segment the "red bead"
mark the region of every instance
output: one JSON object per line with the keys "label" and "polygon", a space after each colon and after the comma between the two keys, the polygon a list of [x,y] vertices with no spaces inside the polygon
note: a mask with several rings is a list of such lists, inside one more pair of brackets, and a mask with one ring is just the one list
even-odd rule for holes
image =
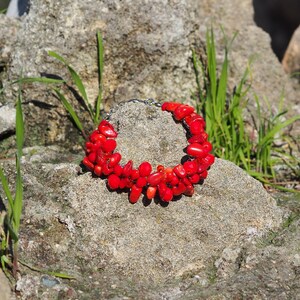
{"label": "red bead", "polygon": [[179,182],[178,185],[173,187],[172,190],[174,196],[178,196],[184,193],[186,189],[186,186],[181,182]]}
{"label": "red bead", "polygon": [[102,153],[98,151],[98,153],[96,159],[96,164],[101,166],[105,164],[106,164],[107,159],[106,158],[103,154],[99,154]]}
{"label": "red bead", "polygon": [[186,178],[182,178],[181,181],[186,187],[193,185],[192,184],[189,180],[189,179],[185,177]]}
{"label": "red bead", "polygon": [[188,178],[191,183],[193,184],[197,184],[200,180],[200,175],[196,173],[197,174],[194,174]]}
{"label": "red bead", "polygon": [[191,184],[191,186],[188,186],[185,191],[184,194],[187,196],[192,196],[194,193],[194,188]]}
{"label": "red bead", "polygon": [[166,102],[164,103],[163,103],[161,108],[162,108],[163,111],[166,111],[164,110],[171,112],[173,112],[177,107],[181,105],[181,103],[171,102]]}
{"label": "red bead", "polygon": [[114,169],[113,168],[109,168],[107,164],[103,164],[102,167],[102,172],[104,175],[108,175],[112,173]]}
{"label": "red bead", "polygon": [[206,179],[208,174],[208,172],[209,171],[205,170],[201,173],[200,173],[199,177],[200,175],[200,179]]}
{"label": "red bead", "polygon": [[91,152],[88,156],[89,161],[93,163],[95,163],[96,159],[97,156],[95,152]]}
{"label": "red bead", "polygon": [[139,173],[141,177],[145,177],[149,175],[150,175],[151,171],[152,171],[152,167],[150,163],[148,162],[144,162],[140,164],[139,169]]}
{"label": "red bead", "polygon": [[133,181],[128,178],[126,178],[126,186],[127,188],[131,188],[132,187],[134,183],[132,182]]}
{"label": "red bead", "polygon": [[100,177],[102,174],[102,167],[98,165],[97,164],[94,168],[94,174]]}
{"label": "red bead", "polygon": [[118,152],[115,153],[110,157],[108,165],[109,167],[113,167],[115,166],[121,161],[121,157],[120,153],[116,153]]}
{"label": "red bead", "polygon": [[132,179],[131,181],[130,178],[126,177],[122,177],[124,178],[120,178],[120,186],[119,184],[120,189],[129,188],[131,188],[133,185]]}
{"label": "red bead", "polygon": [[130,178],[133,180],[135,180],[139,178],[140,177],[139,170],[135,169],[132,169],[130,173]]}
{"label": "red bead", "polygon": [[142,192],[142,188],[140,188],[135,185],[134,184],[131,188],[130,195],[129,194],[129,199],[131,203],[136,203],[138,200]]}
{"label": "red bead", "polygon": [[199,143],[201,144],[205,142],[206,140],[207,142],[208,134],[206,132],[202,132],[198,135],[195,135],[188,139],[188,143],[192,144],[193,143]]}
{"label": "red bead", "polygon": [[146,186],[147,182],[147,179],[144,177],[139,177],[136,182],[136,186],[138,187],[142,187]]}
{"label": "red bead", "polygon": [[90,142],[86,142],[85,145],[86,151],[87,153],[91,152],[94,145],[94,144]]}
{"label": "red bead", "polygon": [[120,180],[120,179],[116,174],[112,174],[108,176],[108,186],[112,189],[114,190],[115,189],[119,188]]}
{"label": "red bead", "polygon": [[105,136],[106,137],[114,138],[117,137],[117,133],[114,129],[114,128],[108,121],[104,120],[102,120],[99,125],[98,128],[99,132]]}
{"label": "red bead", "polygon": [[114,151],[117,145],[116,141],[112,139],[108,139],[110,140],[107,140],[103,143],[102,148],[103,151],[107,153],[110,152]]}
{"label": "red bead", "polygon": [[171,189],[167,187],[165,190],[165,191],[162,197],[161,198],[163,201],[168,202],[172,200],[173,198],[173,194],[172,189]]}
{"label": "red bead", "polygon": [[94,169],[94,164],[91,162],[90,161],[88,158],[89,157],[84,157],[83,161],[82,162],[84,165],[85,166],[89,169],[92,170]]}
{"label": "red bead", "polygon": [[203,125],[201,121],[199,120],[195,120],[191,122],[189,126],[189,130],[192,135],[197,135],[204,131]]}
{"label": "red bead", "polygon": [[150,174],[147,179],[148,182],[150,186],[154,186],[158,185],[161,181],[163,177],[163,173],[159,172],[155,172],[151,174]]}
{"label": "red bead", "polygon": [[129,177],[131,173],[133,165],[133,164],[132,160],[130,160],[124,165],[123,169],[123,173],[121,174],[125,177]]}
{"label": "red bead", "polygon": [[97,152],[100,148],[103,143],[98,141],[94,143],[91,149],[92,152]]}
{"label": "red bead", "polygon": [[179,182],[179,180],[175,173],[174,172],[174,176],[173,176],[171,181],[168,183],[172,186],[176,186]]}
{"label": "red bead", "polygon": [[168,187],[167,187],[166,183],[162,182],[160,182],[157,187],[158,187],[158,190],[160,198],[162,198],[164,195]]}
{"label": "red bead", "polygon": [[181,104],[183,105],[179,105],[174,111],[174,113],[173,113],[176,120],[181,120],[185,117],[189,115],[194,112],[194,108],[188,105]]}
{"label": "red bead", "polygon": [[114,165],[113,172],[113,173],[117,175],[117,176],[121,176],[121,175],[123,171],[122,165],[121,167],[118,163],[115,167]]}
{"label": "red bead", "polygon": [[186,177],[187,174],[185,169],[184,169],[183,165],[179,164],[173,168],[174,173],[179,177],[182,178]]}
{"label": "red bead", "polygon": [[191,115],[185,117],[184,119],[185,123],[189,126],[192,121],[197,120],[201,120],[201,121],[203,125],[203,127],[205,127],[205,123],[203,119],[200,115],[196,113],[194,113],[190,114]]}
{"label": "red bead", "polygon": [[197,143],[193,143],[189,145],[188,146],[186,150],[187,154],[194,157],[201,158],[205,157],[207,154],[207,152],[205,152],[201,145]]}
{"label": "red bead", "polygon": [[157,168],[157,172],[163,172],[165,168],[164,167],[163,165],[158,165]]}
{"label": "red bead", "polygon": [[199,174],[206,170],[208,167],[208,166],[203,164],[202,161],[202,159],[199,159],[201,160],[197,162],[199,163],[197,174],[198,172]]}
{"label": "red bead", "polygon": [[147,189],[146,195],[149,200],[153,199],[155,196],[157,189],[157,187],[155,187],[149,186]]}
{"label": "red bead", "polygon": [[215,159],[214,155],[210,154],[207,154],[206,157],[202,158],[202,163],[205,165],[210,166],[214,163]]}
{"label": "red bead", "polygon": [[126,187],[128,178],[121,178],[120,181],[119,187],[120,189],[124,189]]}
{"label": "red bead", "polygon": [[190,160],[192,161],[188,161],[184,162],[183,166],[186,171],[187,175],[191,175],[195,174],[198,170],[198,162],[195,160]]}
{"label": "red bead", "polygon": [[94,131],[90,136],[89,138],[92,143],[101,142],[99,143],[104,143],[106,141],[106,137],[102,134],[101,135],[98,131]]}
{"label": "red bead", "polygon": [[210,143],[207,141],[203,143],[202,146],[202,147],[207,153],[212,151],[213,148],[212,147],[211,143]]}

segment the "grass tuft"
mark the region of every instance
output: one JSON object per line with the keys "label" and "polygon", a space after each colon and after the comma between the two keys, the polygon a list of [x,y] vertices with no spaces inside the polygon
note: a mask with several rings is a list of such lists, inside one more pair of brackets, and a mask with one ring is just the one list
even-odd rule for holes
{"label": "grass tuft", "polygon": [[[83,103],[84,108],[88,111],[94,126],[97,126],[101,120],[101,106],[103,99],[103,80],[104,58],[104,53],[103,40],[100,32],[98,31],[96,36],[97,42],[97,54],[98,76],[98,93],[95,105],[93,107],[91,104],[88,97],[85,86],[80,76],[76,71],[67,61],[67,60],[57,53],[53,51],[49,51],[48,55],[57,60],[65,66],[68,70],[72,80],[72,83],[75,87],[82,101],[78,101],[81,105]],[[87,137],[84,131],[84,127],[74,108],[59,87],[53,87],[52,89],[54,93],[61,102],[67,111],[70,115],[76,126],[82,134],[86,140]],[[26,78],[22,78],[18,80],[13,82],[12,84],[20,83],[37,83],[57,85],[65,86],[67,89],[71,89],[66,80],[62,79],[57,79],[45,77],[28,77]]]}
{"label": "grass tuft", "polygon": [[[252,117],[257,138],[255,139],[249,134],[246,128],[247,124],[244,118],[244,113],[248,103],[248,92],[251,86],[248,82],[250,70],[251,60],[241,79],[232,93],[228,93],[228,72],[229,64],[228,55],[229,49],[235,39],[236,35],[229,41],[224,33],[226,43],[224,57],[220,70],[217,69],[216,54],[213,29],[206,33],[206,59],[197,57],[195,51],[192,51],[192,58],[197,87],[197,94],[195,98],[196,108],[198,112],[204,115],[207,125],[206,130],[210,138],[210,142],[214,145],[214,154],[219,157],[233,162],[264,183],[273,184],[276,182],[276,175],[274,171],[274,145],[276,140],[284,140],[283,130],[295,122],[300,119],[299,115],[289,119],[282,121],[282,116],[288,112],[281,109],[282,105],[283,97],[277,114],[271,114],[266,117],[264,116],[257,95],[255,98],[257,108],[256,115]],[[281,190],[286,188],[278,186]]]}
{"label": "grass tuft", "polygon": [[[20,83],[16,107],[16,142],[17,146],[16,161],[16,172],[17,170],[16,181],[15,196],[13,197],[9,187],[7,179],[1,167],[0,168],[0,176],[4,192],[8,201],[7,212],[1,212],[2,220],[0,224],[1,242],[0,254],[1,266],[5,273],[8,274],[7,267],[12,269],[14,278],[16,278],[18,269],[18,246],[20,222],[21,218],[23,203],[23,189],[21,169],[21,162],[24,139],[24,130],[23,115],[21,103],[22,102],[21,85]],[[4,230],[6,226],[7,230]]]}

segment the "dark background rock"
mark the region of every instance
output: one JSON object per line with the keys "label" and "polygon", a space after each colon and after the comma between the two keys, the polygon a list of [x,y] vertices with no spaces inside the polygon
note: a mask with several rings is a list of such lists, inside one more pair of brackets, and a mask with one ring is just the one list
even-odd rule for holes
{"label": "dark background rock", "polygon": [[[270,47],[270,37],[257,26],[253,19],[253,9],[251,0],[237,1],[185,1],[157,2],[154,6],[152,2],[136,1],[132,2],[106,1],[99,2],[91,1],[45,1],[41,2],[32,0],[31,7],[28,15],[21,18],[19,31],[12,38],[17,40],[10,52],[10,58],[7,68],[6,78],[3,80],[5,85],[19,76],[22,68],[24,76],[39,76],[44,73],[61,76],[69,78],[65,68],[47,55],[48,50],[57,51],[69,61],[82,77],[92,103],[97,95],[96,31],[100,30],[103,34],[105,48],[104,107],[106,111],[116,103],[132,98],[154,98],[158,100],[173,100],[191,102],[191,94],[196,88],[191,59],[191,48],[195,48],[198,54],[204,54],[205,32],[212,24],[215,28],[218,62],[222,60],[224,45],[224,37],[219,27],[221,23],[229,39],[237,30],[239,33],[233,45],[230,56],[231,68],[229,81],[231,91],[237,84],[251,56],[257,55],[251,67],[252,93],[256,93],[260,98],[264,107],[263,96],[267,97],[275,112],[284,86],[288,106],[293,113],[299,113],[299,99],[276,57]],[[27,129],[27,145],[60,143],[65,145],[69,141],[77,142],[78,133],[68,119],[61,104],[46,87],[36,85],[25,87],[24,101]],[[71,96],[72,101],[89,130],[91,127],[87,114],[80,110],[76,100]],[[13,101],[16,90],[6,89],[5,101]],[[250,106],[255,103],[250,93]]]}
{"label": "dark background rock", "polygon": [[299,78],[300,64],[300,25],[295,31],[290,41],[282,61],[283,66],[286,72],[297,78]]}
{"label": "dark background rock", "polygon": [[271,45],[273,50],[277,56],[280,61],[283,59],[286,50],[288,46],[290,40],[293,34],[296,29],[300,24],[300,17],[299,13],[300,9],[300,4],[298,0],[253,0],[254,13],[254,19],[257,25],[263,29],[270,34],[271,38]]}

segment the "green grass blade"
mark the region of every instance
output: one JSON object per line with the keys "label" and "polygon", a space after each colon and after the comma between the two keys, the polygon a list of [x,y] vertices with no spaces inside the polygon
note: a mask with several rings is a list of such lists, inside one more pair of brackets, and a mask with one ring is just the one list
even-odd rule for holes
{"label": "green grass blade", "polygon": [[13,209],[14,204],[13,202],[13,198],[9,188],[8,183],[6,176],[5,176],[2,168],[0,166],[0,176],[3,189],[8,200],[9,205],[8,208],[8,213],[10,217]]}
{"label": "green grass blade", "polygon": [[84,86],[80,77],[74,69],[69,65],[65,59],[55,52],[53,51],[49,51],[48,53],[51,57],[55,58],[64,64],[68,69],[74,83],[78,89],[80,95],[84,101],[85,104],[93,120],[95,119],[94,113],[92,108],[88,100],[88,97]]}
{"label": "green grass blade", "polygon": [[16,134],[17,152],[18,158],[21,159],[23,146],[24,140],[24,125],[22,108],[21,104],[22,98],[21,92],[21,88],[19,88],[19,93],[17,101],[16,110]]}
{"label": "green grass blade", "polygon": [[18,239],[18,235],[17,233],[12,226],[8,216],[6,216],[5,220],[5,224],[7,227],[9,233],[12,239],[16,242],[17,242],[19,238]]}
{"label": "green grass blade", "polygon": [[228,67],[228,63],[227,52],[225,49],[225,56],[224,61],[222,65],[221,75],[220,76],[218,88],[217,93],[217,112],[220,118],[224,114],[224,110],[226,106],[226,98],[227,84],[228,78],[227,80]]}
{"label": "green grass blade", "polygon": [[99,83],[98,91],[98,95],[96,103],[96,107],[94,123],[96,123],[97,124],[100,120],[100,109],[102,101],[103,81],[104,58],[104,53],[103,40],[100,32],[98,30],[97,33],[97,40],[98,60],[98,85]]}
{"label": "green grass blade", "polygon": [[102,83],[103,79],[103,75],[104,63],[104,53],[103,40],[100,32],[98,30],[97,32],[97,39],[98,57],[98,67],[99,79],[99,83]]}
{"label": "green grass blade", "polygon": [[47,84],[61,84],[65,83],[65,80],[59,79],[50,78],[44,77],[24,77],[26,78],[22,78],[13,82],[12,84],[19,83],[35,83],[35,82]]}
{"label": "green grass blade", "polygon": [[24,140],[24,128],[23,115],[21,103],[22,98],[21,95],[21,88],[19,88],[19,94],[17,102],[16,111],[16,141],[17,145],[16,166],[17,171],[16,184],[16,192],[14,202],[13,212],[14,226],[14,231],[18,232],[20,224],[23,202],[23,189],[21,171],[21,162],[22,152]]}
{"label": "green grass blade", "polygon": [[261,147],[274,139],[275,135],[279,132],[284,128],[290,125],[295,122],[295,121],[300,120],[300,114],[289,119],[282,123],[280,123],[274,126],[273,129],[270,130],[260,142],[260,145]]}
{"label": "green grass blade", "polygon": [[72,106],[67,100],[63,94],[57,89],[54,89],[55,92],[57,96],[64,106],[65,108],[71,116],[73,120],[77,127],[83,134],[84,136],[84,130],[82,125],[77,115]]}
{"label": "green grass blade", "polygon": [[46,274],[57,277],[65,279],[76,279],[76,277],[69,275],[65,273],[50,271],[38,268],[31,265],[21,260],[19,260],[20,263],[25,266],[32,270],[37,272]]}
{"label": "green grass blade", "polygon": [[208,62],[208,69],[210,85],[210,89],[212,97],[213,102],[215,101],[217,93],[217,78],[216,69],[217,71],[216,64],[216,56],[214,38],[214,34],[212,28],[209,33],[209,31],[207,31],[206,38],[207,56]]}

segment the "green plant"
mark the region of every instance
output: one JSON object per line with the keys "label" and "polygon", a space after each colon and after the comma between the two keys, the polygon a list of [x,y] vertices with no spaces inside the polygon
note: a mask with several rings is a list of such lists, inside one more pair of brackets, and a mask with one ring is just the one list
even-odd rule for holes
{"label": "green plant", "polygon": [[206,130],[214,147],[214,152],[216,156],[229,160],[242,167],[250,174],[265,183],[270,183],[270,179],[275,180],[275,175],[273,168],[273,164],[274,160],[272,160],[274,140],[282,138],[282,130],[296,121],[300,119],[300,115],[282,122],[281,117],[287,112],[280,109],[279,113],[265,117],[263,116],[259,100],[255,97],[257,107],[256,116],[253,120],[257,119],[254,125],[258,136],[256,140],[251,138],[246,129],[246,122],[244,118],[244,112],[247,106],[248,102],[247,96],[250,86],[247,81],[248,79],[250,62],[238,84],[232,94],[228,94],[228,72],[229,64],[228,55],[229,49],[235,38],[235,35],[229,43],[224,33],[226,42],[224,58],[220,72],[218,72],[216,58],[216,53],[213,30],[212,29],[206,33],[206,59],[199,59],[194,51],[192,51],[192,57],[197,86],[196,107],[198,112],[202,113],[205,117],[207,126]]}
{"label": "green plant", "polygon": [[[90,116],[94,126],[98,125],[101,119],[100,109],[103,98],[103,79],[104,57],[104,53],[103,40],[99,30],[96,35],[97,40],[98,74],[98,93],[95,105],[93,107],[90,102],[84,85],[80,76],[70,64],[61,56],[57,53],[53,51],[49,51],[48,54],[63,64],[68,70],[70,74],[72,81],[76,88],[79,95],[83,101],[80,102],[88,112]],[[76,126],[80,131],[85,139],[87,138],[84,128],[81,121],[72,105],[68,100],[60,88],[56,87],[52,88],[57,97],[61,102],[67,111],[70,115]],[[18,82],[27,83],[34,83],[53,84],[60,85],[65,84],[69,89],[70,87],[65,79],[63,80],[44,77],[26,77],[28,78],[23,78],[12,83],[13,84]]]}
{"label": "green plant", "polygon": [[16,142],[17,146],[16,159],[16,185],[14,198],[9,186],[8,181],[1,166],[0,169],[0,178],[3,190],[7,200],[7,210],[0,211],[0,260],[2,269],[8,278],[11,278],[8,270],[12,270],[13,277],[17,279],[18,263],[20,263],[35,271],[66,279],[73,279],[74,277],[64,273],[54,272],[46,270],[42,270],[29,265],[25,262],[19,260],[18,255],[19,232],[23,205],[23,181],[21,171],[21,160],[23,151],[24,135],[24,124],[23,119],[21,86],[19,86],[19,91],[16,106]]}
{"label": "green plant", "polygon": [[[8,182],[1,167],[0,168],[0,176],[4,192],[8,201],[7,212],[2,212],[2,216],[0,225],[1,227],[1,244],[0,253],[1,267],[7,275],[7,266],[12,267],[14,277],[16,278],[16,273],[18,269],[18,246],[20,222],[23,204],[23,191],[21,169],[21,161],[24,138],[24,131],[23,116],[21,104],[22,95],[21,94],[21,87],[19,87],[19,93],[16,108],[16,142],[17,146],[16,161],[16,169],[17,173],[16,178],[16,185],[15,196],[13,197],[8,185]],[[5,230],[5,226],[7,227],[7,231]]]}

